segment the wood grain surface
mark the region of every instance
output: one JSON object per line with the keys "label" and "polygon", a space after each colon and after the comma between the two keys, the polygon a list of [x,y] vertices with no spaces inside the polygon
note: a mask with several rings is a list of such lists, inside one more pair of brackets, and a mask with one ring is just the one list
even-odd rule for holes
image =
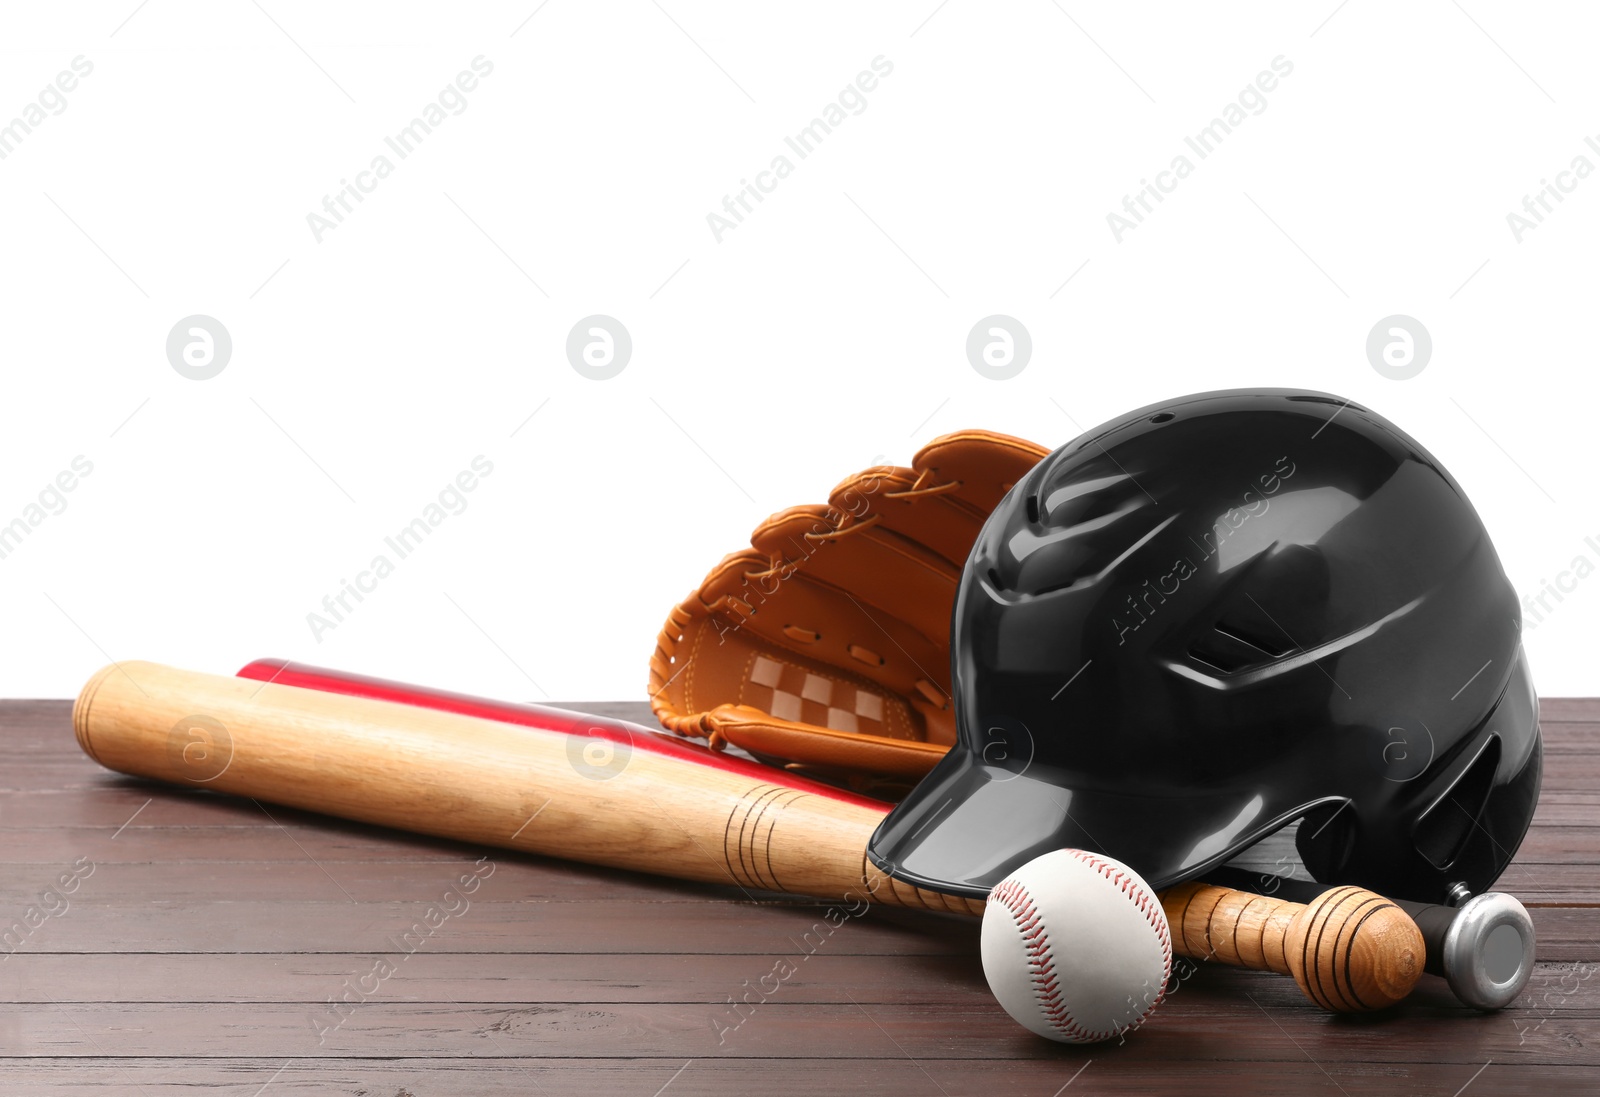
{"label": "wood grain surface", "polygon": [[[1528,904],[1540,936],[1538,971],[1516,1007],[1493,1016],[1462,1009],[1432,976],[1401,1007],[1366,1017],[1326,1015],[1284,977],[1180,961],[1172,996],[1128,1042],[1076,1049],[1038,1040],[1011,1022],[989,998],[977,957],[977,922],[956,916],[877,907],[858,914],[754,889],[676,882],[411,835],[110,774],[78,751],[67,701],[0,702],[0,931],[13,934],[0,949],[0,1085],[7,1094],[345,1094],[351,1097],[530,1094],[1040,1094],[1460,1094],[1585,1092],[1600,1070],[1600,700],[1548,700],[1542,703],[1548,752],[1545,793],[1528,842],[1499,884]],[[647,705],[571,705],[649,723]]]}

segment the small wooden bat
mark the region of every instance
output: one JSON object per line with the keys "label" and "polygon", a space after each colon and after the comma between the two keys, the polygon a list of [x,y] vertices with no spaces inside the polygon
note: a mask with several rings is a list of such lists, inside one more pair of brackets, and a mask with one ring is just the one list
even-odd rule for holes
{"label": "small wooden bat", "polygon": [[[122,772],[247,796],[360,821],[601,865],[713,883],[977,915],[984,901],[934,892],[895,880],[868,860],[865,846],[889,805],[618,721],[558,709],[506,705],[361,678],[340,693],[291,685],[293,666],[260,663],[259,678],[211,676],[147,662],[113,664],[96,674],[81,691],[72,715],[78,742],[92,758]],[[1422,971],[1423,945],[1414,922],[1394,905],[1359,889],[1337,889],[1308,906],[1213,887],[1201,897],[1189,886],[1162,894],[1178,951],[1291,974],[1315,1002],[1338,1011],[1380,1008],[1408,995]]]}

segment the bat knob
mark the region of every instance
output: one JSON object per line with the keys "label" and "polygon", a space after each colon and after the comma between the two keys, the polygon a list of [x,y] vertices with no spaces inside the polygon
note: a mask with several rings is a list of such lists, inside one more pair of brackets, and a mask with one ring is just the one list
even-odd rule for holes
{"label": "bat knob", "polygon": [[1464,1004],[1488,1011],[1501,1009],[1516,999],[1530,979],[1534,964],[1535,934],[1531,918],[1522,903],[1507,893],[1487,892],[1466,900],[1458,909],[1443,942],[1441,965],[1451,989]]}
{"label": "bat knob", "polygon": [[1401,1001],[1410,993],[1424,971],[1425,945],[1421,932],[1408,913],[1383,897],[1357,887],[1339,887],[1324,893],[1294,915],[1285,939],[1285,953],[1290,973],[1309,998],[1326,1009],[1338,1012],[1359,1012],[1381,1009]]}

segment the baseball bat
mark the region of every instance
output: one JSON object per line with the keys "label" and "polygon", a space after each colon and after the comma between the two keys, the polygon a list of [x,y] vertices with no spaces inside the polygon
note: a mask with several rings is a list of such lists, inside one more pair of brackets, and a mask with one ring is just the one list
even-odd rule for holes
{"label": "baseball bat", "polygon": [[457,713],[243,678],[208,675],[145,662],[125,662],[105,667],[84,686],[73,709],[74,731],[83,750],[102,765],[125,773],[240,795],[360,821],[600,865],[700,881],[839,899],[853,896],[899,906],[977,914],[984,901],[926,891],[890,878],[866,858],[866,845],[887,806],[824,784],[792,777],[774,783],[772,770],[753,763],[689,764],[695,748],[636,726],[560,710],[546,710],[552,729],[535,729]]}
{"label": "baseball bat", "polygon": [[[924,909],[980,915],[984,901],[918,889],[889,877],[865,856],[867,841],[889,806],[822,784],[704,750],[634,725],[557,709],[515,706],[519,724],[350,692],[332,693],[274,681],[209,675],[145,662],[105,667],[85,685],[73,710],[74,729],[84,751],[108,768],[183,785],[195,785],[372,823],[618,868],[836,899],[852,897]],[[1203,916],[1190,895],[1180,910],[1173,890],[1162,896],[1171,926],[1202,925],[1200,956],[1230,957],[1242,965],[1282,971],[1248,933],[1260,921],[1259,942],[1278,941],[1281,955],[1302,959],[1286,968],[1313,1000],[1332,1010],[1371,1009],[1404,997],[1421,973],[1421,942],[1413,922],[1393,904],[1364,892],[1312,907],[1222,891]],[[585,754],[598,743],[626,749],[620,766],[615,753]],[[1233,922],[1222,916],[1223,898],[1242,907]],[[448,694],[456,703],[499,704]],[[1371,905],[1352,920],[1350,903]]]}
{"label": "baseball bat", "polygon": [[[1312,1001],[1339,1012],[1382,1007],[1404,998],[1416,984],[1417,941],[1414,928],[1393,911],[1397,906],[1423,929],[1426,970],[1433,970],[1444,939],[1429,937],[1425,927],[1444,924],[1451,909],[1387,901],[1366,890],[1285,884],[1281,894],[1261,895],[1239,872],[1225,869],[1211,873],[1211,883],[1229,885],[1200,892],[1200,884],[1171,889],[1160,894],[1178,954],[1291,975]],[[239,670],[239,676],[474,715],[537,728],[553,729],[563,718],[550,708],[491,700],[275,659],[259,659]],[[1487,969],[1484,933],[1467,938],[1458,933],[1453,940],[1451,986],[1464,1001],[1488,1009],[1469,996],[1471,987],[1488,981],[1486,975],[1473,982],[1465,973]],[[685,743],[694,753],[687,758],[704,764],[721,759],[743,765],[742,760]],[[788,774],[762,767],[756,771],[774,781],[790,779]],[[1361,961],[1344,965],[1344,956],[1363,953]],[[582,723],[568,723],[568,732],[582,731]],[[638,727],[639,735],[661,735]],[[1517,997],[1514,990],[1500,1005]]]}

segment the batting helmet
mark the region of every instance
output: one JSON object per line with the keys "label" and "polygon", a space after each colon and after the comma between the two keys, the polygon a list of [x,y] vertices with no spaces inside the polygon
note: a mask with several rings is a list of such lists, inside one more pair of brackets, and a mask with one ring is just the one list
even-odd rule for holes
{"label": "batting helmet", "polygon": [[952,619],[952,665],[959,743],[876,830],[868,852],[892,876],[923,887],[977,897],[1031,857],[1065,846],[1101,851],[1130,865],[1158,889],[1195,877],[1297,819],[1300,858],[1317,878],[1424,902],[1444,902],[1458,883],[1474,894],[1489,887],[1511,859],[1529,824],[1539,789],[1541,752],[1536,703],[1520,641],[1520,608],[1480,519],[1453,478],[1420,445],[1376,413],[1326,393],[1242,389],[1196,395],[1152,405],[1086,433],[1038,464],[1003,500],[984,526],[964,569]]}

